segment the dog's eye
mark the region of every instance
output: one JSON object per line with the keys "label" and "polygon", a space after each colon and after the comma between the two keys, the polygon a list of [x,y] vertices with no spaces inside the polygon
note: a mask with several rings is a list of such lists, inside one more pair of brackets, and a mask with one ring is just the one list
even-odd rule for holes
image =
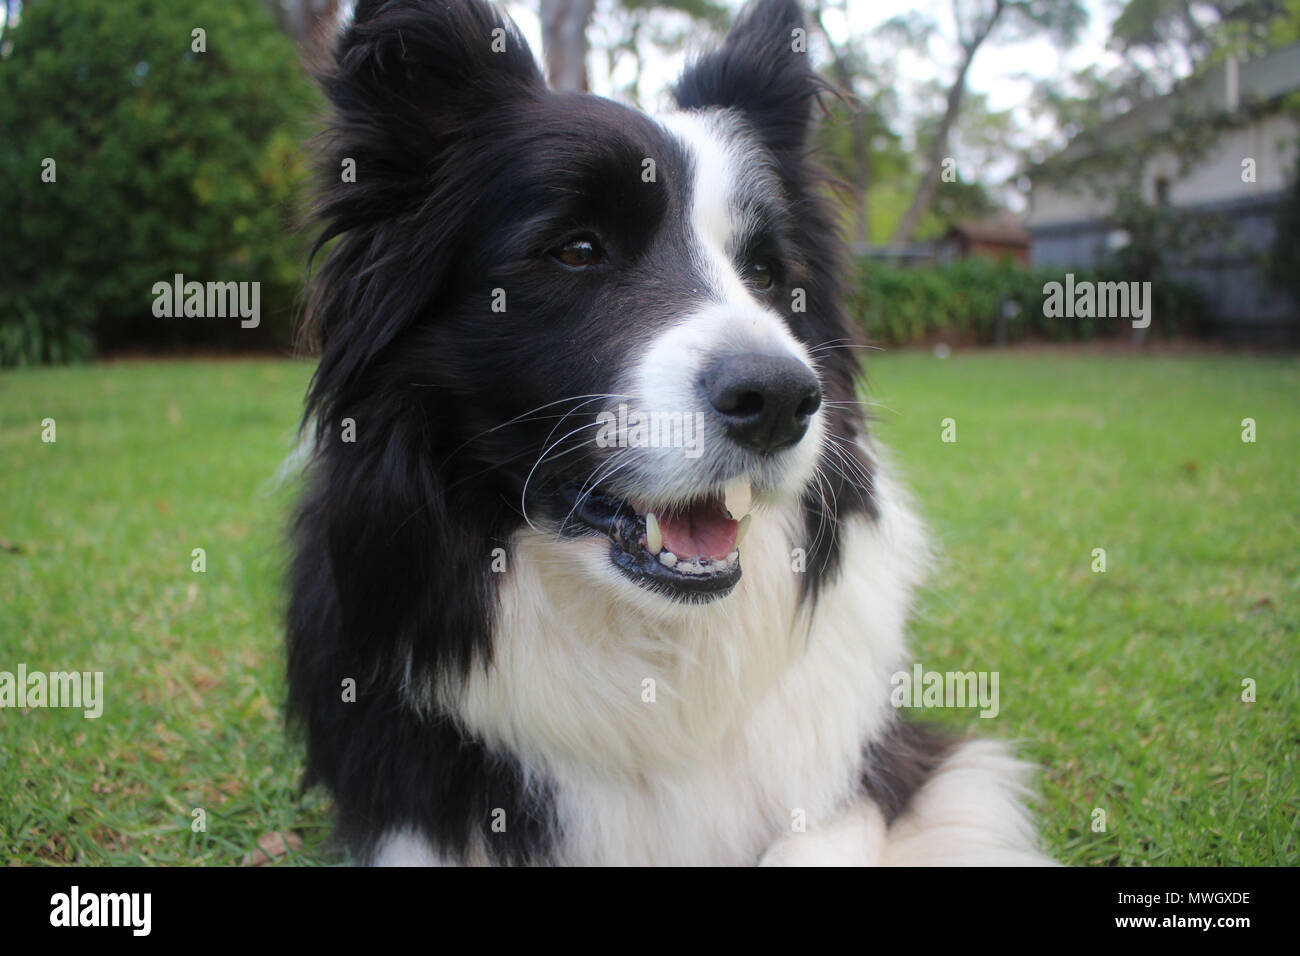
{"label": "dog's eye", "polygon": [[774,272],[772,267],[765,262],[757,261],[749,264],[745,270],[745,278],[757,291],[768,291],[774,286]]}
{"label": "dog's eye", "polygon": [[596,265],[604,261],[604,256],[600,246],[596,239],[590,236],[579,236],[571,239],[552,251],[551,255],[564,265],[568,267],[577,269]]}

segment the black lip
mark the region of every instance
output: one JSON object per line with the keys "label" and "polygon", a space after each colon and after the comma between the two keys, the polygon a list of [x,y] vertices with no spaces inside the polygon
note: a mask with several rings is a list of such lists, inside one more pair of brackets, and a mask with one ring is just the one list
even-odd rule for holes
{"label": "black lip", "polygon": [[741,560],[726,570],[700,574],[686,574],[665,566],[640,543],[646,532],[645,521],[626,501],[614,498],[600,491],[583,492],[578,486],[568,486],[563,496],[569,503],[570,511],[562,529],[565,534],[600,534],[609,537],[611,563],[640,586],[685,602],[704,603],[726,596],[735,586],[742,576]]}

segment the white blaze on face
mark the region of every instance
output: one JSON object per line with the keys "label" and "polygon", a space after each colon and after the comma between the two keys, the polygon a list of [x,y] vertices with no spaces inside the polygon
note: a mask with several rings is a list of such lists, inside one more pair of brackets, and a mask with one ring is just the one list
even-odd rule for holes
{"label": "white blaze on face", "polygon": [[[747,220],[740,192],[780,191],[764,151],[724,112],[676,112],[658,120],[681,144],[691,159],[694,180],[685,189],[690,198],[688,229],[695,269],[703,278],[704,288],[682,290],[683,302],[689,304],[678,321],[652,341],[635,372],[632,388],[642,408],[665,412],[704,413],[703,458],[685,460],[678,449],[650,448],[627,477],[654,498],[697,496],[707,475],[731,477],[743,469],[755,473],[754,458],[728,443],[699,386],[704,368],[717,356],[740,351],[795,358],[817,372],[807,349],[792,333],[781,315],[765,304],[745,282],[735,259],[735,248],[756,224]],[[807,434],[796,446],[776,454],[753,475],[765,485],[797,492],[812,479],[825,429],[820,409],[812,418]]]}

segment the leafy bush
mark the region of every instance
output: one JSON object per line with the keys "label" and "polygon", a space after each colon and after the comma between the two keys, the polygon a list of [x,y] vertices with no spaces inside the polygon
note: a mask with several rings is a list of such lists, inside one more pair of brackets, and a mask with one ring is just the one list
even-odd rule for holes
{"label": "leafy bush", "polygon": [[[870,259],[860,260],[855,285],[850,294],[850,313],[874,341],[891,344],[917,344],[938,338],[969,344],[990,344],[996,341],[999,313],[1008,302],[1015,314],[1005,322],[1007,342],[1028,339],[1056,341],[1084,340],[1131,332],[1130,319],[1114,318],[1051,317],[1046,314],[1044,288],[1048,282],[1064,282],[1066,271],[1074,273],[1075,283],[1124,281],[1123,275],[1101,270],[1027,268],[1010,261],[973,258],[933,266],[905,267]],[[1163,278],[1152,283],[1151,333],[1169,336],[1197,332],[1204,310],[1200,294],[1193,287]]]}
{"label": "leafy bush", "polygon": [[[12,48],[0,61],[0,256],[0,365],[85,358],[95,345],[259,346],[287,341],[305,260],[304,238],[294,230],[305,169],[300,143],[318,99],[289,41],[278,32],[261,0],[112,0],[26,0],[5,44]],[[238,318],[156,318],[152,286],[178,273],[190,281],[260,282],[261,326],[242,330]],[[204,29],[205,52],[193,51],[193,30]],[[54,182],[43,181],[47,158],[54,160]]]}

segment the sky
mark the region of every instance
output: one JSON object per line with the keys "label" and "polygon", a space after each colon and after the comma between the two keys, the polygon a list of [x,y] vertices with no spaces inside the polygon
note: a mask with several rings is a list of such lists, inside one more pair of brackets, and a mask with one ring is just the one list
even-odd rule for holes
{"label": "sky", "polygon": [[[980,50],[970,77],[971,89],[989,93],[993,109],[1007,109],[1025,101],[1030,82],[1017,78],[1020,73],[1039,78],[1063,75],[1093,63],[1115,64],[1119,60],[1104,48],[1110,25],[1121,7],[1119,0],[1083,0],[1090,14],[1090,24],[1080,45],[1064,55],[1043,39],[1017,44],[1002,44]],[[833,13],[827,16],[827,28],[838,41],[848,34],[865,34],[892,17],[914,10],[929,14],[942,24],[949,38],[955,33],[949,0],[847,0],[848,19]],[[676,78],[686,60],[686,51],[664,57],[649,48],[646,72],[646,89],[664,89]],[[956,62],[936,63],[909,51],[899,58],[900,73],[917,79],[950,77]],[[505,4],[536,53],[542,49],[536,1],[522,3],[512,2]],[[594,57],[591,66],[593,92],[608,96],[616,88],[605,70],[602,58]],[[721,0],[735,11],[744,6],[740,0]],[[603,10],[610,5],[602,0],[599,7]]]}
{"label": "sky", "polygon": [[[1080,43],[1068,52],[1059,51],[1046,39],[988,45],[980,49],[969,76],[969,89],[988,95],[990,109],[1012,109],[1019,126],[1045,138],[1057,133],[1050,118],[1034,115],[1028,102],[1034,80],[1065,77],[1093,63],[1107,68],[1118,64],[1118,57],[1105,49],[1110,26],[1122,7],[1122,0],[1082,0],[1091,16]],[[931,16],[940,23],[943,35],[932,47],[936,59],[911,51],[902,51],[894,65],[898,75],[916,83],[933,78],[949,82],[956,69],[955,25],[951,15],[951,0],[847,0],[847,17],[828,13],[827,29],[838,43],[848,35],[863,36],[892,17],[914,11]],[[649,45],[644,45],[643,103],[650,109],[667,107],[659,92],[667,89],[680,73],[691,49],[708,47],[711,38],[694,31],[687,50],[665,55]],[[628,84],[633,72],[629,61],[612,78],[605,68],[604,56],[593,56],[588,66],[594,93],[619,98],[615,92]],[[536,54],[541,50],[537,0],[505,4]],[[973,177],[996,187],[1015,172],[1016,158],[1010,151]],[[898,91],[903,117],[922,112],[904,84]],[[598,0],[598,19],[614,6],[611,0]],[[742,0],[721,0],[735,11],[743,6]],[[1013,194],[1002,195],[1014,208],[1021,205]]]}

